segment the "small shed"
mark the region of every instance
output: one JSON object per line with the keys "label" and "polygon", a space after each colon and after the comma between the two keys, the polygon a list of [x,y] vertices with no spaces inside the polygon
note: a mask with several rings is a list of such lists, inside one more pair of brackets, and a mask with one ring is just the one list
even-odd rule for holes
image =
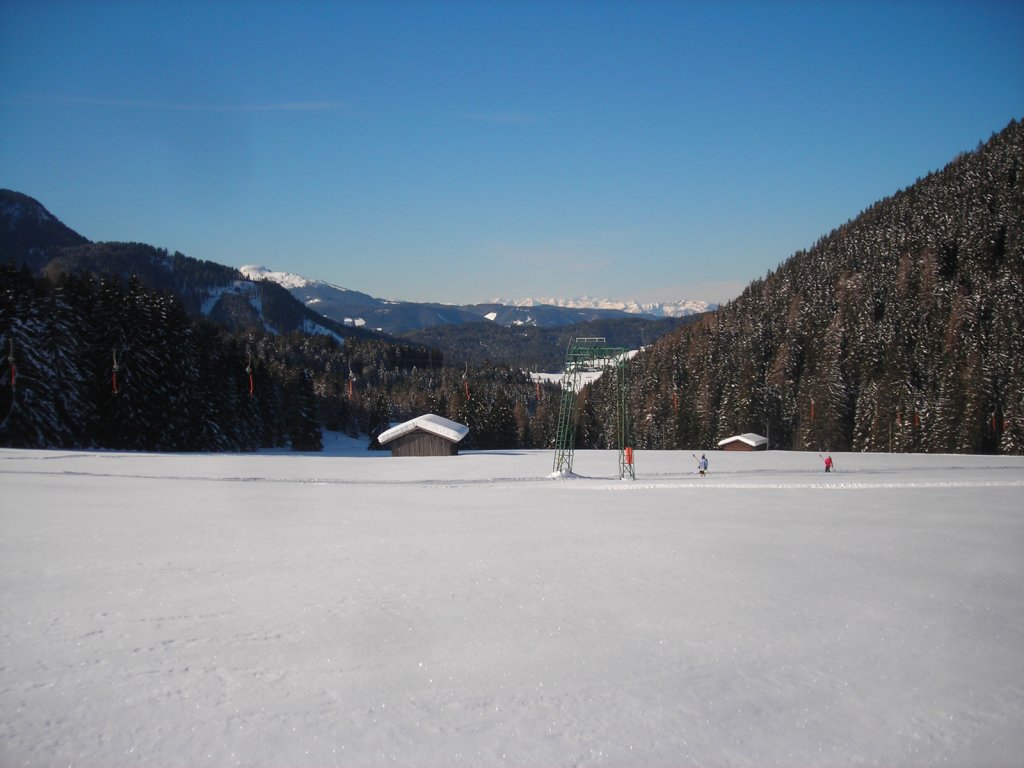
{"label": "small shed", "polygon": [[433,414],[427,414],[392,427],[381,434],[378,438],[379,443],[391,450],[393,456],[445,456],[458,454],[458,443],[470,432],[467,426]]}
{"label": "small shed", "polygon": [[727,438],[719,442],[718,446],[721,450],[730,451],[753,451],[766,450],[768,445],[768,441],[766,437],[753,433],[745,433],[747,434],[738,435]]}

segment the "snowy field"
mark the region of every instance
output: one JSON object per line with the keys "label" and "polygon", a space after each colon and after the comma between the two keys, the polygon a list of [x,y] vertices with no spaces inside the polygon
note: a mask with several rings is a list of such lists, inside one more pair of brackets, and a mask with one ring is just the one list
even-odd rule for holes
{"label": "snowy field", "polygon": [[637,452],[637,481],[619,481],[614,452],[577,452],[574,479],[550,480],[552,452],[482,452],[441,459],[398,459],[333,442],[327,454],[168,455],[0,450],[0,766],[664,766],[1021,765],[1024,760],[1024,458],[835,454],[837,472],[826,476],[816,453],[710,454],[711,474],[700,481],[689,452]]}

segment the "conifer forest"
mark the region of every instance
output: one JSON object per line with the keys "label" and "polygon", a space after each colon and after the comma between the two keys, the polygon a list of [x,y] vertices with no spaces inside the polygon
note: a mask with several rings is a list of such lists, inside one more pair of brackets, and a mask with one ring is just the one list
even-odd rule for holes
{"label": "conifer forest", "polygon": [[[639,449],[709,449],[730,435],[754,431],[768,437],[772,449],[1021,454],[1024,446],[1024,126],[1016,120],[977,149],[869,208],[748,286],[735,300],[651,343],[629,362],[630,444]],[[426,344],[366,333],[344,337],[225,324],[197,313],[198,303],[132,276],[87,272],[41,267],[38,247],[11,230],[21,250],[3,249],[7,263],[0,268],[0,444],[15,447],[103,448],[156,451],[249,451],[271,447],[319,450],[323,428],[374,437],[395,421],[433,412],[471,427],[463,448],[544,448],[553,445],[560,401],[557,384],[538,384],[508,359],[450,364]],[[615,393],[605,378],[585,388],[577,399],[577,448],[614,448]],[[73,240],[48,246],[56,257],[86,247]]]}
{"label": "conifer forest", "polygon": [[631,403],[636,445],[650,448],[711,447],[726,436],[751,431],[769,437],[771,448],[903,452],[1022,453],[1024,441],[1024,125],[1016,121],[985,144],[893,196],[879,202],[749,286],[740,296],[697,324],[658,343],[633,361]]}

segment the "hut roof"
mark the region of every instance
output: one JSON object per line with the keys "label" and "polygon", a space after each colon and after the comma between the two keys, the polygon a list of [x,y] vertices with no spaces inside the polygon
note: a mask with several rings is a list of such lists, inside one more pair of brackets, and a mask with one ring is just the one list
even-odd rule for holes
{"label": "hut roof", "polygon": [[727,444],[738,441],[742,442],[752,447],[759,447],[767,445],[767,438],[755,433],[745,433],[745,434],[733,436],[719,441],[718,448]]}
{"label": "hut roof", "polygon": [[427,414],[392,427],[381,434],[378,438],[379,443],[383,445],[413,431],[420,430],[431,433],[455,443],[460,441],[470,432],[467,426],[433,414]]}

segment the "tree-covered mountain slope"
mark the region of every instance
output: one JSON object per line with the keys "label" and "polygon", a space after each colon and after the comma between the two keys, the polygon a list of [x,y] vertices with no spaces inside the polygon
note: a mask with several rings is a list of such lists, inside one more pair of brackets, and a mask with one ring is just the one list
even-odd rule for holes
{"label": "tree-covered mountain slope", "polygon": [[0,188],[0,265],[9,263],[18,266],[24,265],[34,272],[39,271],[61,247],[87,245],[88,240],[65,225],[37,201],[25,194]]}
{"label": "tree-covered mountain slope", "polygon": [[170,292],[180,300],[191,317],[210,317],[224,327],[235,330],[257,329],[281,333],[305,331],[340,337],[344,335],[370,336],[368,329],[348,329],[305,306],[274,281],[249,280],[235,268],[193,258],[142,243],[126,242],[92,242],[64,225],[40,203],[27,195],[9,190],[0,190],[0,266],[23,268],[54,281],[64,276],[120,279],[124,283],[133,278],[148,290]]}
{"label": "tree-covered mountain slope", "polygon": [[726,436],[751,431],[769,435],[773,448],[1020,453],[1024,448],[1024,124],[1016,120],[982,146],[871,207],[749,286],[739,297],[697,323],[663,339],[634,360],[632,406],[638,446],[712,446]]}

